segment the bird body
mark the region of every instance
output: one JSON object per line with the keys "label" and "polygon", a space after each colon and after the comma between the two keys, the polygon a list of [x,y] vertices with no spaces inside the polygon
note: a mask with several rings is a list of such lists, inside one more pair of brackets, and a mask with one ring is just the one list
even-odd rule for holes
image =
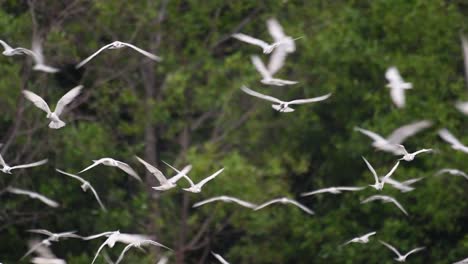
{"label": "bird body", "polygon": [[421,153],[427,152],[431,152],[434,150],[430,149],[422,149],[412,153],[409,153],[403,145],[399,144],[400,145],[396,145],[401,148],[403,152],[404,153],[402,158],[400,160],[410,161],[414,160],[415,156]]}
{"label": "bird body", "polygon": [[399,262],[405,262],[407,257],[412,254],[425,249],[425,247],[419,247],[414,249],[410,251],[404,255],[401,255],[401,254],[396,248],[389,244],[383,241],[379,240],[379,242],[394,252],[398,257],[393,259]]}
{"label": "bird body", "polygon": [[362,244],[370,242],[369,241],[369,237],[374,235],[377,233],[375,232],[371,232],[362,236],[354,238],[344,243],[343,246],[348,244],[351,243],[362,243]]}
{"label": "bird body", "polygon": [[253,209],[257,207],[257,205],[240,199],[234,197],[228,196],[226,196],[222,195],[224,196],[219,196],[210,198],[194,204],[193,207],[197,207],[216,201],[222,201],[228,203],[234,202],[244,207],[248,208]]}
{"label": "bird body", "polygon": [[389,82],[386,86],[391,89],[390,90],[390,94],[393,101],[395,105],[399,108],[403,108],[405,105],[405,90],[410,89],[412,89],[412,84],[404,81],[401,76],[397,68],[392,66],[388,69],[387,70],[385,76]]}
{"label": "bird body", "polygon": [[380,180],[375,170],[369,162],[363,157],[362,158],[373,175],[375,180],[375,184],[369,185],[370,186],[377,190],[382,190],[386,181],[395,171],[399,165],[399,161],[397,161],[397,162],[389,172]]}

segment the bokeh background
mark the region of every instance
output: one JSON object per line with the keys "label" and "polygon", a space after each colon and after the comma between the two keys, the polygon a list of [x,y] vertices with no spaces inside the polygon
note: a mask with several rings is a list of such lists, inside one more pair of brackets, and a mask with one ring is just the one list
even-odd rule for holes
{"label": "bokeh background", "polygon": [[[446,127],[464,143],[468,143],[467,117],[456,110],[454,102],[468,99],[460,36],[467,28],[468,2],[461,0],[285,1],[200,1],[196,0],[126,1],[100,0],[41,1],[1,0],[0,5],[0,38],[15,46],[30,47],[33,33],[42,37],[47,64],[61,68],[61,73],[49,74],[31,71],[32,61],[25,56],[0,57],[0,142],[5,144],[0,150],[6,161],[15,164],[50,158],[46,166],[0,175],[0,188],[11,186],[37,191],[61,203],[60,208],[52,209],[35,200],[5,193],[0,195],[0,262],[16,264],[27,249],[27,240],[34,236],[24,230],[41,227],[56,232],[75,230],[84,235],[116,230],[123,232],[148,234],[175,250],[169,253],[170,263],[216,263],[209,251],[218,252],[232,263],[393,263],[394,254],[377,242],[377,238],[389,242],[404,251],[423,245],[428,249],[409,257],[409,263],[449,263],[468,257],[468,181],[459,176],[434,177],[436,170],[449,167],[468,171],[468,155],[453,150],[437,136],[437,128]],[[410,163],[402,163],[393,177],[399,180],[425,176],[413,192],[401,193],[387,185],[382,192],[396,197],[410,213],[407,218],[392,205],[377,202],[361,206],[360,201],[376,191],[369,188],[361,192],[301,198],[298,193],[324,187],[345,185],[366,186],[374,181],[360,156],[365,156],[381,174],[386,173],[394,164],[396,157],[373,149],[369,138],[352,130],[358,126],[386,135],[399,126],[422,119],[431,120],[435,125],[404,142],[409,150],[433,147],[439,152],[422,156]],[[265,22],[270,17],[277,18],[288,35],[303,38],[296,41],[297,51],[287,57],[286,66],[276,75],[281,78],[300,81],[297,85],[286,87],[264,86],[250,60],[250,55],[259,54],[266,63],[268,58],[260,49],[231,38],[232,33],[241,32],[270,41]],[[191,177],[198,181],[222,167],[227,168],[220,176],[206,185],[200,194],[187,193],[178,188],[160,194],[151,189],[157,182],[133,156],[141,157],[169,174],[173,174],[161,161],[166,161],[179,167],[192,163]],[[68,107],[63,119],[68,125],[60,130],[49,130],[45,114],[23,98],[21,91],[25,88],[43,96],[49,102],[55,102],[67,91],[79,84],[84,84],[83,93]],[[146,178],[142,184],[118,170],[99,166],[82,175],[96,188],[109,211],[102,212],[90,193],[82,193],[78,182],[55,172],[55,167],[74,174],[101,157],[111,157],[128,163]],[[233,204],[215,203],[192,209],[193,203],[216,195],[229,195],[257,203],[281,196],[295,198],[315,211],[315,216],[308,215],[294,207],[277,205],[255,212]],[[248,96],[239,89],[244,84],[257,91],[286,99],[313,97],[333,92],[331,99],[315,104],[298,106],[293,114],[277,113],[267,102]],[[85,241],[69,239],[52,245],[54,253],[72,263],[90,263],[102,240]],[[407,106],[399,110],[392,104],[384,75],[387,67],[396,65],[405,79],[415,87],[407,93]],[[129,42],[163,57],[162,63],[153,62],[130,49],[105,51],[80,70],[73,69],[75,65],[102,46],[116,40]],[[150,249],[148,255],[136,250],[129,251],[124,263],[154,263],[166,250]],[[371,231],[378,231],[371,243],[339,247],[344,241]],[[105,252],[115,260],[123,246],[118,244]],[[96,263],[105,263],[101,256]]]}

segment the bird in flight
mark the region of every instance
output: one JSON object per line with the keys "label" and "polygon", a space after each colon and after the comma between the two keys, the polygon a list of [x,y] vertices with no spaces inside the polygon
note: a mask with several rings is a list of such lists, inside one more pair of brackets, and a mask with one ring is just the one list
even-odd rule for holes
{"label": "bird in flight", "polygon": [[194,193],[200,193],[203,186],[207,183],[212,180],[225,170],[222,168],[211,175],[207,177],[201,181],[196,184],[191,185],[189,188],[183,188],[183,190]]}
{"label": "bird in flight", "polygon": [[6,190],[6,191],[11,193],[20,195],[24,195],[28,196],[33,199],[37,199],[49,206],[54,208],[60,206],[58,205],[60,204],[53,200],[48,198],[45,196],[38,193],[27,190],[20,189],[11,187],[7,187]]}
{"label": "bird in flight", "polygon": [[406,149],[403,145],[399,144],[396,146],[400,147],[403,152],[404,153],[402,158],[398,160],[401,160],[410,161],[414,160],[415,156],[421,153],[429,152],[433,152],[433,150],[431,149],[422,149],[412,153],[408,153]]}
{"label": "bird in flight", "polygon": [[76,66],[77,69],[83,66],[84,65],[96,56],[103,51],[107,49],[120,49],[126,47],[127,47],[131,48],[145,56],[155,61],[161,61],[163,60],[159,57],[140,48],[139,48],[132,44],[119,41],[115,41],[111,43],[104,46],[84,60],[78,64]]}
{"label": "bird in flight", "polygon": [[375,180],[375,184],[371,185],[368,186],[370,186],[377,190],[382,190],[387,179],[392,175],[399,165],[399,161],[397,161],[397,162],[391,170],[380,180],[375,170],[369,162],[363,157],[362,158],[373,175]]}
{"label": "bird in flight", "polygon": [[234,202],[244,207],[248,208],[253,209],[257,207],[257,205],[237,198],[236,197],[226,196],[222,195],[224,196],[219,196],[210,198],[194,204],[193,207],[193,208],[201,206],[206,204],[209,203],[217,201],[222,201],[228,203]]}
{"label": "bird in flight", "polygon": [[158,247],[162,247],[171,250],[171,249],[159,243],[152,240],[138,240],[136,241],[131,243],[126,246],[121,253],[115,264],[119,264],[122,260],[126,252],[133,247],[135,247],[141,249],[143,248],[140,248],[144,245],[153,245]]}
{"label": "bird in flight", "polygon": [[30,261],[35,264],[66,264],[66,261],[62,259],[57,258],[53,252],[51,251],[49,247],[39,242],[42,242],[36,239],[33,239],[28,241],[28,246],[31,250],[34,246],[35,248],[31,251],[35,253],[36,253],[37,256],[32,258]]}
{"label": "bird in flight", "polygon": [[137,156],[135,156],[139,162],[143,164],[150,173],[154,175],[156,179],[160,182],[160,186],[155,187],[151,187],[156,190],[163,191],[171,189],[177,186],[176,184],[180,179],[184,177],[187,178],[186,174],[192,169],[192,168],[191,164],[185,167],[179,173],[179,171],[163,161],[166,164],[172,168],[177,171],[177,175],[174,176],[169,179],[167,179],[165,175],[158,169],[142,159]]}
{"label": "bird in flight", "polygon": [[381,200],[385,203],[393,202],[405,215],[409,215],[408,214],[407,212],[400,203],[394,198],[389,196],[383,195],[373,195],[369,197],[360,202],[362,204],[377,200]]}
{"label": "bird in flight", "polygon": [[386,86],[391,89],[390,90],[390,94],[393,101],[395,105],[399,108],[403,108],[405,105],[405,90],[411,89],[413,88],[411,83],[407,82],[404,81],[399,72],[397,68],[392,66],[392,67],[388,68],[385,74],[385,76],[389,83]]}
{"label": "bird in flight", "polygon": [[468,174],[462,171],[457,169],[445,168],[446,169],[442,169],[437,172],[436,175],[441,175],[447,173],[451,175],[457,176],[461,176],[467,179],[468,181]]}
{"label": "bird in flight", "polygon": [[362,243],[362,244],[370,242],[369,241],[369,237],[374,235],[377,233],[375,232],[371,232],[362,236],[356,237],[344,243],[343,246],[348,244],[351,243]]}
{"label": "bird in flight", "polygon": [[42,165],[48,162],[48,159],[41,160],[36,162],[25,164],[20,165],[10,166],[5,162],[1,154],[0,155],[0,164],[2,167],[1,171],[4,173],[8,174],[12,174],[11,170],[26,168],[34,167]]}
{"label": "bird in flight", "polygon": [[285,80],[276,78],[273,78],[272,74],[271,74],[262,61],[259,56],[253,55],[255,56],[251,56],[251,60],[256,69],[261,75],[262,76],[261,83],[268,85],[282,86],[287,85],[291,85],[299,83],[296,81]]}
{"label": "bird in flight", "polygon": [[438,131],[439,136],[445,141],[449,143],[453,149],[463,151],[461,152],[468,153],[468,146],[466,146],[459,141],[448,129],[444,128]]}
{"label": "bird in flight", "polygon": [[41,249],[42,248],[48,248],[52,243],[50,242],[57,242],[61,239],[72,238],[83,238],[80,236],[75,234],[76,232],[77,231],[73,231],[58,233],[53,233],[47,230],[43,229],[32,229],[27,231],[29,232],[46,235],[48,238],[41,240],[43,241],[37,242],[33,245],[31,245],[29,251],[24,255],[23,255],[21,259],[22,259],[31,254],[31,253]]}
{"label": "bird in flight", "polygon": [[141,179],[135,171],[127,164],[123,162],[111,158],[105,157],[107,158],[102,158],[98,160],[93,160],[93,162],[94,163],[81,171],[77,173],[80,174],[98,165],[103,164],[101,165],[112,167],[116,167],[120,169],[129,175],[141,182],[142,181]]}
{"label": "bird in flight", "polygon": [[270,205],[275,203],[288,204],[292,204],[309,214],[313,215],[314,213],[313,211],[300,203],[292,199],[284,197],[280,198],[277,198],[264,203],[258,206],[254,209],[256,211],[266,207]]}
{"label": "bird in flight", "polygon": [[46,112],[47,114],[46,118],[51,120],[49,127],[53,129],[58,129],[63,127],[67,124],[58,118],[62,113],[66,105],[70,103],[78,96],[84,86],[80,85],[72,89],[68,92],[58,101],[54,112],[51,111],[48,105],[41,97],[34,93],[30,91],[26,90],[23,91],[24,96],[30,101],[37,107],[42,110]]}
{"label": "bird in flight", "polygon": [[387,243],[383,241],[379,240],[379,242],[391,250],[399,257],[395,258],[395,260],[399,262],[405,262],[407,257],[412,254],[425,249],[425,247],[419,247],[414,249],[410,251],[404,255],[400,255],[402,254],[394,247]]}
{"label": "bird in flight", "polygon": [[280,112],[292,112],[295,110],[291,108],[290,109],[289,105],[298,104],[303,104],[317,102],[322,101],[328,99],[331,95],[331,93],[318,97],[306,99],[299,99],[286,102],[271,96],[262,94],[257,92],[250,89],[245,86],[241,86],[241,90],[250,95],[256,97],[275,103],[277,103],[272,105],[272,108]]}
{"label": "bird in flight", "polygon": [[341,191],[359,191],[364,189],[367,187],[349,187],[342,186],[338,187],[330,187],[317,190],[309,192],[301,193],[301,196],[309,196],[322,193],[326,193],[339,194],[343,192]]}

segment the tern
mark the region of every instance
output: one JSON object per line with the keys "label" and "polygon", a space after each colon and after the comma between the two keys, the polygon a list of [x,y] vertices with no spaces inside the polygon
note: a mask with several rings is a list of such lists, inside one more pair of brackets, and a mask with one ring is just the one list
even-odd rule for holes
{"label": "tern", "polygon": [[412,153],[408,153],[406,149],[403,145],[399,144],[398,147],[400,147],[403,152],[404,153],[402,158],[398,160],[401,160],[410,161],[414,160],[415,156],[421,153],[428,152],[433,152],[433,150],[431,149],[422,149]]}
{"label": "tern", "polygon": [[393,202],[405,215],[408,215],[407,211],[406,211],[400,203],[394,198],[390,196],[382,195],[373,195],[369,197],[360,202],[362,204],[377,200],[381,200],[385,203]]}
{"label": "tern", "polygon": [[413,88],[411,83],[405,82],[404,81],[396,67],[391,67],[386,70],[385,76],[389,82],[386,86],[391,89],[390,90],[390,94],[393,101],[395,105],[399,108],[403,108],[405,105],[405,90]]}
{"label": "tern", "polygon": [[89,182],[78,176],[73,174],[62,171],[63,170],[56,169],[56,171],[62,174],[66,175],[79,181],[82,183],[81,188],[84,191],[82,192],[86,192],[89,188],[103,211],[106,211],[106,209],[102,202],[101,201],[96,191]]}
{"label": "tern", "polygon": [[140,48],[139,48],[132,44],[119,41],[115,41],[111,43],[104,46],[84,60],[77,65],[76,66],[77,69],[83,66],[84,65],[96,56],[103,51],[107,49],[120,49],[126,47],[127,47],[131,48],[145,56],[155,61],[161,61],[163,60],[159,57]]}
{"label": "tern", "polygon": [[344,243],[342,246],[346,245],[350,243],[362,243],[362,244],[370,242],[369,241],[369,237],[374,235],[377,233],[375,232],[371,232],[362,236],[354,238]]}
{"label": "tern", "polygon": [[245,86],[241,86],[241,90],[250,95],[256,97],[275,103],[277,103],[272,105],[272,108],[280,112],[292,112],[295,110],[291,108],[290,109],[289,105],[298,104],[303,104],[317,102],[322,101],[328,99],[331,95],[331,93],[318,97],[306,99],[299,99],[286,102],[270,96],[259,93],[250,89]]}
{"label": "tern", "polygon": [[25,164],[12,166],[10,167],[4,160],[1,154],[0,155],[0,164],[2,167],[1,171],[4,173],[8,174],[12,174],[11,170],[18,169],[27,168],[39,166],[44,164],[48,162],[48,159],[41,160],[36,162]]}
{"label": "tern", "polygon": [[379,178],[375,170],[369,162],[363,157],[362,158],[373,175],[375,179],[375,184],[371,185],[368,185],[378,190],[382,190],[387,179],[392,175],[399,165],[399,161],[397,161],[397,162],[391,170],[379,181]]}
{"label": "tern", "polygon": [[397,255],[398,255],[398,258],[395,258],[396,261],[401,262],[405,262],[407,257],[412,254],[425,249],[425,247],[419,247],[414,249],[410,251],[404,255],[401,255],[401,253],[399,251],[389,244],[383,241],[379,240],[379,242],[391,250]]}
{"label": "tern", "polygon": [[293,81],[274,78],[273,77],[264,64],[258,56],[255,55],[250,57],[253,64],[262,77],[261,83],[268,85],[282,86],[287,85],[291,85],[299,83],[297,81]]}
{"label": "tern", "polygon": [[5,50],[1,53],[5,56],[23,55],[27,55],[29,51],[28,49],[22,48],[13,48],[4,41],[2,40],[0,40],[0,45],[2,45],[4,49]]}
{"label": "tern", "polygon": [[92,168],[101,164],[105,166],[114,167],[116,167],[120,169],[129,175],[141,182],[142,181],[141,179],[135,171],[127,164],[123,162],[116,160],[115,159],[106,157],[107,158],[102,158],[98,160],[93,160],[93,162],[94,163],[81,171],[77,173],[80,174]]}
{"label": "tern", "polygon": [[339,194],[343,192],[341,191],[359,191],[364,189],[367,187],[328,187],[330,188],[326,188],[313,191],[304,193],[301,193],[301,196],[309,196],[322,193],[326,193]]}
{"label": "tern", "polygon": [[[190,165],[189,165],[185,167],[175,176],[169,179],[167,179],[161,171],[147,162],[137,156],[135,156],[139,162],[143,164],[150,173],[154,175],[156,179],[160,182],[160,186],[155,187],[151,187],[156,190],[163,191],[171,189],[177,186],[176,183],[179,180],[184,177],[187,178],[186,174],[191,170],[192,166]],[[171,167],[170,165],[164,162],[166,164]]]}
{"label": "tern", "polygon": [[50,119],[49,127],[53,129],[58,129],[63,127],[67,124],[58,118],[62,113],[66,105],[70,103],[78,96],[84,86],[80,85],[72,89],[68,92],[58,101],[54,112],[51,111],[48,105],[41,97],[34,93],[30,91],[26,90],[23,91],[24,96],[30,101],[37,107],[47,113],[47,119]]}
{"label": "tern", "polygon": [[256,211],[275,203],[288,204],[292,204],[298,207],[307,213],[313,215],[314,213],[313,211],[300,203],[292,199],[284,197],[280,198],[277,198],[269,201],[258,206],[254,209]]}
{"label": "tern", "polygon": [[369,137],[373,140],[372,146],[378,149],[383,151],[392,153],[395,155],[405,155],[401,148],[395,145],[401,144],[409,137],[413,136],[420,131],[429,127],[432,126],[432,122],[426,120],[422,120],[405,125],[395,130],[386,138],[385,138],[378,134],[369,130],[364,129],[357,127],[354,128],[354,130],[358,131],[365,135]]}
{"label": "tern", "polygon": [[209,203],[217,201],[222,201],[228,203],[234,202],[244,207],[252,209],[256,208],[258,205],[251,203],[234,197],[228,196],[226,196],[222,195],[224,196],[219,196],[210,198],[194,204],[193,207],[193,208],[201,206],[206,204]]}
{"label": "tern", "polygon": [[212,251],[211,253],[220,263],[225,264],[229,264],[229,262],[228,262],[220,255]]}
{"label": "tern", "polygon": [[119,257],[115,263],[116,264],[120,263],[124,256],[127,251],[133,247],[135,247],[141,249],[142,249],[141,246],[146,245],[153,245],[158,247],[162,247],[171,250],[171,249],[159,243],[152,240],[138,240],[134,242],[129,244],[124,248]]}
{"label": "tern", "polygon": [[26,190],[11,187],[7,187],[6,190],[8,192],[20,195],[26,195],[33,199],[37,199],[49,206],[54,208],[59,206],[59,204],[57,202],[46,197],[45,196],[38,193]]}
{"label": "tern", "polygon": [[27,242],[30,249],[36,246],[33,251],[33,252],[37,254],[37,256],[31,259],[31,263],[38,264],[66,264],[66,261],[62,259],[57,258],[53,253],[48,246],[41,244],[39,240],[34,239]]}
{"label": "tern", "polygon": [[448,129],[444,128],[438,131],[439,136],[445,141],[451,144],[451,147],[456,150],[459,150],[465,153],[468,153],[468,146],[466,146],[459,141]]}
{"label": "tern", "polygon": [[457,176],[461,176],[467,179],[468,181],[468,174],[462,171],[457,169],[445,168],[446,169],[442,169],[437,172],[436,175],[440,175],[446,173],[450,174],[451,175]]}
{"label": "tern", "polygon": [[29,251],[24,255],[23,255],[21,259],[22,259],[31,254],[31,253],[39,250],[40,252],[41,248],[48,248],[52,243],[50,242],[57,242],[61,239],[72,238],[81,238],[83,237],[73,234],[77,231],[66,232],[60,233],[53,233],[47,230],[41,229],[32,229],[27,231],[30,232],[47,235],[49,237],[39,242],[37,242],[33,245],[31,245]]}
{"label": "tern", "polygon": [[183,188],[183,190],[194,193],[200,193],[203,186],[207,183],[212,180],[225,170],[222,168],[211,175],[207,177],[201,181],[196,184],[192,185],[188,188]]}

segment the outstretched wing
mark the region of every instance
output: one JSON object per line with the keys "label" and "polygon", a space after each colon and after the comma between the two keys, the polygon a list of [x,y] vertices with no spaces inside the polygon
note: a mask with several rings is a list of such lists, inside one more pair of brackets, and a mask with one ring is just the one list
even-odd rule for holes
{"label": "outstretched wing", "polygon": [[375,141],[385,141],[387,140],[380,135],[376,133],[369,130],[364,129],[357,127],[355,127],[354,130],[357,131],[358,131],[374,140]]}
{"label": "outstretched wing", "polygon": [[407,212],[404,208],[396,199],[392,198],[391,200],[393,204],[394,203],[405,215],[409,215],[408,214]]}
{"label": "outstretched wing", "polygon": [[288,199],[288,202],[298,207],[307,213],[312,215],[315,213],[312,210],[298,202],[294,200],[290,199]]}
{"label": "outstretched wing", "polygon": [[267,27],[270,34],[276,42],[282,41],[286,36],[282,27],[277,20],[278,19],[272,18],[271,18],[267,20]]}
{"label": "outstretched wing", "polygon": [[284,66],[286,58],[288,53],[283,45],[278,45],[274,50],[270,57],[270,59],[268,65],[268,70],[269,74],[273,76],[275,74]]}
{"label": "outstretched wing", "polygon": [[274,199],[262,204],[261,204],[255,208],[253,209],[256,211],[266,207],[272,204],[277,203],[281,201],[281,198],[276,198],[278,199]]}
{"label": "outstretched wing", "polygon": [[211,251],[212,255],[221,263],[224,264],[228,264],[230,263],[226,261],[221,255],[217,254],[212,251],[212,253]]}
{"label": "outstretched wing", "polygon": [[139,181],[141,182],[142,180],[138,175],[135,170],[134,170],[127,164],[123,162],[119,161],[117,161],[117,164],[118,168],[122,170]]}
{"label": "outstretched wing", "polygon": [[300,99],[294,100],[289,102],[289,104],[302,104],[316,102],[322,101],[328,99],[331,95],[331,93],[318,97],[306,99]]}
{"label": "outstretched wing", "polygon": [[198,183],[197,184],[200,188],[208,182],[215,178],[216,177],[221,173],[223,172],[224,168],[223,168],[219,170],[214,173],[208,177],[207,177]]}
{"label": "outstretched wing", "polygon": [[57,116],[60,116],[65,106],[67,105],[77,97],[81,91],[81,89],[84,87],[81,85],[78,86],[72,89],[63,96],[62,97],[58,102],[57,104],[54,112],[55,112]]}
{"label": "outstretched wing", "polygon": [[252,90],[245,86],[243,86],[242,85],[241,90],[250,95],[262,99],[276,103],[281,104],[282,102],[282,101],[278,99],[271,96],[265,95]]}
{"label": "outstretched wing", "polygon": [[27,90],[23,90],[22,92],[25,97],[30,101],[37,107],[49,114],[51,113],[51,111],[48,105],[41,97],[36,94],[32,92]]}
{"label": "outstretched wing", "polygon": [[160,183],[161,184],[163,184],[167,182],[167,179],[161,171],[152,165],[137,156],[135,156],[139,162],[143,164],[148,171],[155,176]]}
{"label": "outstretched wing", "polygon": [[45,159],[40,161],[27,164],[18,165],[11,167],[12,171],[14,169],[26,168],[39,166],[44,164],[48,162],[48,159]]}
{"label": "outstretched wing", "polygon": [[417,248],[416,248],[407,253],[406,253],[404,257],[406,257],[412,254],[425,249],[425,247],[419,247]]}
{"label": "outstretched wing", "polygon": [[391,170],[383,177],[382,182],[385,182],[386,180],[387,179],[392,175],[399,165],[400,161],[397,161],[397,162]]}
{"label": "outstretched wing", "polygon": [[77,69],[81,67],[92,59],[104,50],[107,49],[113,45],[113,43],[111,43],[104,46],[94,53],[78,64],[74,67]]}
{"label": "outstretched wing", "polygon": [[398,250],[389,244],[383,241],[379,240],[379,242],[391,250],[396,254],[399,256],[401,256],[401,255]]}
{"label": "outstretched wing", "polygon": [[442,129],[440,129],[438,133],[441,138],[445,141],[453,145],[463,145],[448,129],[444,128]]}
{"label": "outstretched wing", "polygon": [[399,83],[404,82],[397,68],[393,66],[389,68],[388,68],[385,74],[386,79],[390,82],[393,83]]}
{"label": "outstretched wing", "polygon": [[134,45],[129,43],[121,42],[124,45],[133,49],[147,57],[155,61],[159,61],[158,62],[162,61],[161,57],[155,55],[142,49],[137,47]]}
{"label": "outstretched wing", "polygon": [[264,41],[247,35],[242,33],[236,33],[231,36],[241,41],[254,45],[261,47],[262,49],[266,49],[270,46],[269,45],[268,43]]}
{"label": "outstretched wing", "polygon": [[387,138],[388,141],[393,144],[400,144],[404,141],[409,137],[414,135],[420,131],[431,126],[432,126],[432,122],[427,120],[421,120],[423,121],[418,121],[401,127],[392,132]]}
{"label": "outstretched wing", "polygon": [[362,158],[365,162],[369,170],[370,170],[374,177],[377,184],[379,182],[378,177],[378,176],[375,170],[369,162],[363,157]]}
{"label": "outstretched wing", "polygon": [[253,55],[252,57],[251,55],[251,60],[256,69],[262,76],[262,78],[263,78],[267,79],[272,77],[272,76],[262,61],[259,56],[255,55]]}

